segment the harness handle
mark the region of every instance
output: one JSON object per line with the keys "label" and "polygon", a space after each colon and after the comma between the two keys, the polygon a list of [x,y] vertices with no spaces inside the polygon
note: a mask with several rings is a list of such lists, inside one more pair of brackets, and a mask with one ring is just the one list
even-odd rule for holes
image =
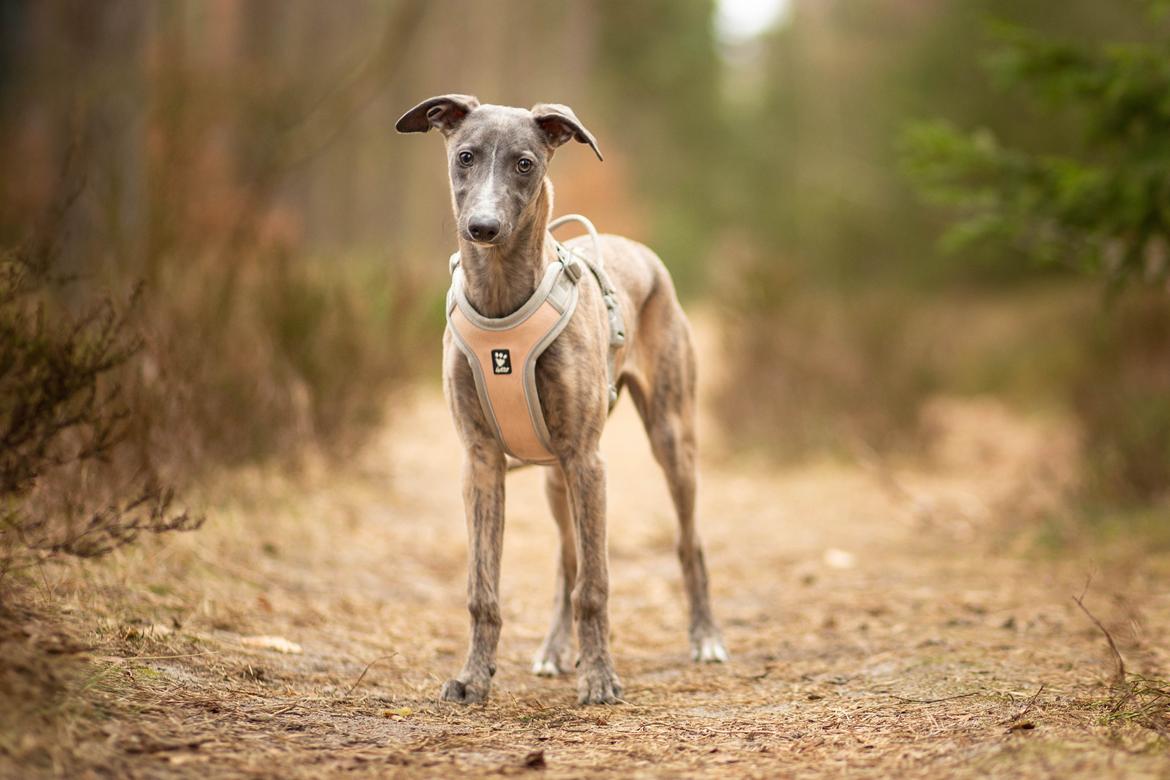
{"label": "harness handle", "polygon": [[[603,267],[603,261],[599,234],[591,221],[582,215],[576,214],[568,214],[558,217],[550,222],[547,229],[550,233],[570,222],[578,222],[584,226],[592,242],[594,251],[594,262],[598,267]],[[610,293],[614,292],[611,285],[603,292]],[[566,246],[566,251],[573,252]]]}

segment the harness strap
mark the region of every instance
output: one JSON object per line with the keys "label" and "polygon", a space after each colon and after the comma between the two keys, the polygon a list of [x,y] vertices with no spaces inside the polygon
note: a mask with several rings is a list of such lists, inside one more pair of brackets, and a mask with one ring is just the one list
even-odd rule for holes
{"label": "harness strap", "polygon": [[608,405],[611,412],[618,399],[616,364],[617,351],[625,344],[625,327],[616,290],[605,270],[599,235],[591,221],[582,215],[571,214],[561,216],[550,223],[548,229],[550,233],[559,227],[571,221],[579,222],[584,226],[592,241],[594,251],[592,258],[573,251],[556,241],[559,256],[562,251],[583,262],[597,280],[607,309],[607,316],[609,327],[609,346],[607,358],[608,392]]}

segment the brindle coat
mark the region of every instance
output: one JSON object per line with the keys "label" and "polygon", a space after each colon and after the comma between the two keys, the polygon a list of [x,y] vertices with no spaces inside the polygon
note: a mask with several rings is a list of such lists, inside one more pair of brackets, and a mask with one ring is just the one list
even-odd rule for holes
{"label": "brindle coat", "polygon": [[[560,532],[561,545],[552,625],[533,662],[536,674],[555,675],[571,669],[572,621],[577,625],[579,702],[588,704],[617,702],[622,690],[608,648],[605,466],[597,448],[608,413],[607,382],[608,322],[598,286],[588,273],[581,281],[579,306],[569,325],[537,361],[536,382],[558,466],[547,469],[546,493]],[[395,125],[400,132],[423,132],[435,127],[445,137],[466,296],[478,312],[493,319],[513,312],[532,295],[554,254],[547,232],[554,196],[546,170],[556,148],[572,139],[589,145],[601,157],[596,141],[568,107],[541,103],[530,110],[482,104],[472,96],[446,95],[430,99],[409,110]],[[625,344],[617,356],[619,387],[628,388],[668,482],[679,522],[678,551],[690,607],[690,639],[694,659],[723,662],[728,657],[710,610],[706,569],[696,527],[695,359],[689,327],[663,262],[645,246],[621,237],[602,235],[603,262],[617,289],[627,330]],[[443,700],[466,703],[483,701],[489,694],[501,624],[498,591],[504,524],[506,458],[481,407],[469,365],[447,331],[444,340],[443,385],[466,455],[462,481],[470,544],[468,603],[471,619],[471,645],[463,670],[441,688]],[[592,254],[592,242],[584,238],[567,242],[574,252]]]}

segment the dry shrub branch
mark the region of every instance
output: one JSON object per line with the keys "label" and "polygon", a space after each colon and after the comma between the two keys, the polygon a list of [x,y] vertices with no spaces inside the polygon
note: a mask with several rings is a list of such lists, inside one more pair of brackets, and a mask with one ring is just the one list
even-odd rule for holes
{"label": "dry shrub branch", "polygon": [[1084,598],[1089,586],[1088,581],[1081,596],[1073,596],[1073,601],[1103,635],[1108,645],[1115,667],[1112,682],[1112,694],[1107,703],[1107,713],[1104,719],[1107,723],[1132,723],[1154,731],[1164,737],[1170,737],[1170,683],[1128,671],[1119,649],[1111,633],[1105,626],[1084,604]]}
{"label": "dry shrub branch", "polygon": [[[80,141],[75,138],[65,148],[52,202],[41,215],[21,221],[21,238],[9,231],[0,238],[0,654],[5,660],[0,666],[0,755],[19,762],[31,756],[61,773],[62,746],[75,743],[78,724],[92,717],[92,708],[82,694],[99,681],[74,655],[86,646],[75,639],[52,612],[29,603],[27,570],[53,560],[100,557],[133,542],[143,534],[198,529],[204,518],[177,506],[174,488],[159,474],[154,450],[140,447],[134,435],[142,415],[132,389],[145,346],[138,318],[145,298],[139,285],[117,285],[132,291],[120,296],[96,288],[93,273],[64,269],[81,267],[69,262],[70,224],[86,186]],[[45,744],[30,737],[38,733],[53,735]]]}
{"label": "dry shrub branch", "polygon": [[56,245],[50,241],[23,247],[0,249],[0,575],[55,554],[95,558],[133,541],[144,531],[156,533],[197,528],[202,519],[173,508],[174,492],[161,484],[147,462],[132,465],[125,446],[133,410],[127,405],[119,374],[140,351],[141,345],[128,320],[138,296],[135,292],[123,307],[108,297],[82,303],[73,311],[61,302],[71,280],[55,271]]}

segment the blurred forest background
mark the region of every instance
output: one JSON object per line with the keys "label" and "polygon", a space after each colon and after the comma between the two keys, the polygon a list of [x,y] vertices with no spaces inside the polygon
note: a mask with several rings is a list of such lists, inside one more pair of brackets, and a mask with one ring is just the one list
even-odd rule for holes
{"label": "blurred forest background", "polygon": [[174,496],[225,465],[294,459],[305,447],[345,456],[386,418],[396,392],[414,380],[435,381],[452,226],[439,139],[397,137],[392,123],[404,109],[433,94],[456,91],[515,106],[550,100],[570,105],[599,137],[607,162],[565,148],[553,168],[558,213],[585,212],[605,231],[629,234],[655,247],[670,267],[690,308],[709,312],[721,328],[726,369],[718,392],[730,440],[768,457],[914,453],[925,445],[932,398],[973,395],[1069,421],[1085,453],[1077,505],[1146,517],[1164,507],[1170,476],[1170,319],[1166,293],[1166,231],[1170,221],[1170,56],[1167,17],[1147,1],[1015,0],[797,0],[777,4],[769,28],[748,35],[728,27],[715,0],[468,1],[142,0],[0,0],[0,496],[6,555],[95,554],[147,530],[191,527],[199,521],[172,507]]}

